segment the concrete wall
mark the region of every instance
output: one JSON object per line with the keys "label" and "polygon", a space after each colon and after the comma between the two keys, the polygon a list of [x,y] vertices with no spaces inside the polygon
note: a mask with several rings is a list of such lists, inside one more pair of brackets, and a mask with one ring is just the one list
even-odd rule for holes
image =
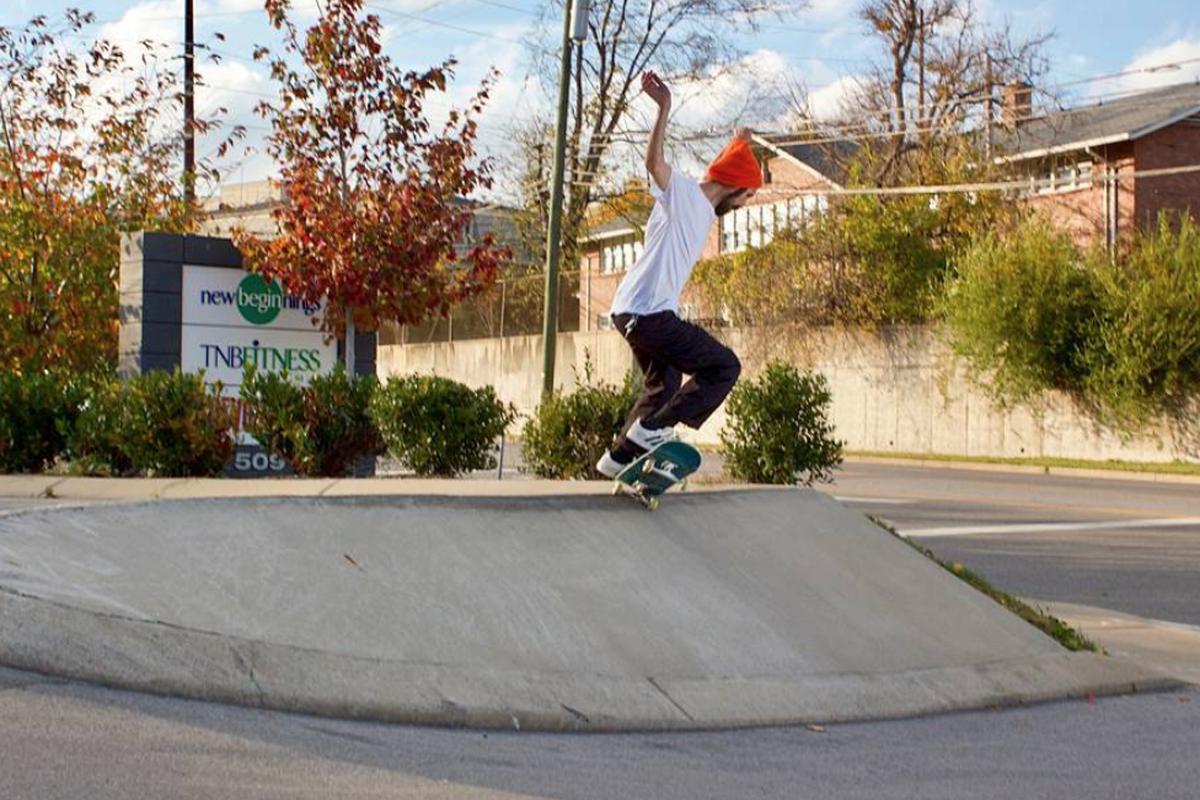
{"label": "concrete wall", "polygon": [[[817,370],[829,380],[834,400],[832,416],[838,434],[851,450],[1012,457],[1052,457],[1149,461],[1200,460],[1200,425],[1184,431],[1164,424],[1155,434],[1124,442],[1110,432],[1102,431],[1060,397],[1050,397],[1042,411],[997,408],[967,378],[963,367],[929,329],[909,328],[874,334],[864,332],[730,331],[722,337],[740,354],[750,377],[772,357]],[[528,336],[447,343],[379,347],[377,362],[379,378],[410,373],[435,373],[474,386],[493,385],[502,399],[514,403],[523,414],[535,409],[541,388],[541,336]],[[568,388],[575,385],[574,366],[581,372],[587,350],[597,377],[617,383],[634,362],[625,341],[614,331],[591,331],[558,336],[556,384]],[[716,444],[725,415],[720,409],[699,432],[684,432],[685,438],[700,444]]]}

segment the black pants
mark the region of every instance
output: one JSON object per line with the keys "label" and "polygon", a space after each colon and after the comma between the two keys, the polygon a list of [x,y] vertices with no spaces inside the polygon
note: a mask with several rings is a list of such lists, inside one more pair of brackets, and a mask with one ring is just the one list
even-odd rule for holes
{"label": "black pants", "polygon": [[[671,310],[643,316],[615,314],[612,321],[631,347],[644,376],[644,389],[623,427],[625,432],[640,417],[647,428],[667,427],[682,423],[698,429],[720,405],[731,390],[741,372],[741,363],[735,354],[700,327],[681,319]],[[635,455],[641,450],[622,436],[612,452],[619,461]],[[681,386],[683,373],[693,376]]]}

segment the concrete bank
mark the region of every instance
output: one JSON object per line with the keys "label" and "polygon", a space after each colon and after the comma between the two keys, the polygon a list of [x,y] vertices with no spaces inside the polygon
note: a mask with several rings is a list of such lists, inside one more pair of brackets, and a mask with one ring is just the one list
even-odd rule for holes
{"label": "concrete bank", "polygon": [[[166,500],[30,510],[0,515],[0,664],[132,689],[293,711],[400,722],[553,730],[668,730],[871,719],[1177,686],[1180,682],[1121,659],[1065,652],[1054,642],[824,494],[792,489],[699,491],[670,497],[656,515],[607,492],[607,484],[403,482],[411,493],[365,496],[335,497],[340,487],[289,481],[278,484],[325,495]],[[264,482],[214,482],[248,491]],[[157,488],[163,498],[184,488],[166,483]]]}

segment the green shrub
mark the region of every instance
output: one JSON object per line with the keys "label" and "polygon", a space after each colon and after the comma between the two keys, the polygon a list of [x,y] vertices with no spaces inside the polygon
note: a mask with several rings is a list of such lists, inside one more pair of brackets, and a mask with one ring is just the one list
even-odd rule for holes
{"label": "green shrub", "polygon": [[771,363],[757,380],[743,381],[735,386],[726,403],[727,422],[720,434],[727,472],[734,478],[759,483],[811,485],[815,481],[829,481],[842,460],[842,442],[832,438],[833,428],[827,417],[832,400],[825,378],[818,374],[800,371],[790,365],[777,361]]}
{"label": "green shrub", "polygon": [[827,227],[826,237],[834,243],[835,252],[852,267],[858,292],[853,302],[860,307],[858,315],[863,320],[888,324],[923,322],[933,315],[938,294],[947,271],[948,253],[941,241],[942,214],[930,206],[927,197],[899,197],[851,196],[837,214],[822,218],[816,229]]}
{"label": "green shrub", "polygon": [[235,419],[230,407],[221,397],[221,386],[206,386],[202,373],[184,373],[178,369],[170,373],[156,369],[126,381],[121,393],[126,425],[121,433],[123,440],[121,447],[138,473],[146,476],[181,477],[219,475],[233,455]]}
{"label": "green shrub", "polygon": [[770,243],[700,261],[692,276],[705,306],[739,326],[783,324],[865,326],[920,323],[935,317],[951,259],[965,246],[969,231],[980,225],[988,203],[975,206],[957,197],[944,198],[933,208],[927,197],[886,197],[856,196],[843,198],[794,229],[777,231]]}
{"label": "green shrub", "polygon": [[452,477],[474,470],[496,468],[495,443],[517,416],[514,408],[501,402],[491,386],[475,389],[444,377],[413,375],[401,378],[391,378],[378,390],[371,404],[371,413],[390,454],[420,477]]}
{"label": "green shrub", "polygon": [[0,472],[11,473],[40,472],[51,466],[65,450],[65,432],[77,412],[80,400],[77,382],[65,376],[51,373],[23,373],[0,372]]}
{"label": "green shrub", "polygon": [[105,476],[133,476],[137,470],[126,446],[130,417],[128,398],[121,381],[114,376],[96,376],[84,382],[82,392],[83,398],[77,415],[66,430],[66,452],[71,472],[78,474]]}
{"label": "green shrub", "polygon": [[351,474],[358,459],[377,456],[382,450],[382,441],[370,413],[370,403],[379,383],[373,376],[361,376],[351,381],[340,363],[332,373],[314,376],[307,386],[297,386],[286,373],[259,373],[251,367],[247,369],[241,388],[241,397],[248,409],[244,428],[269,451],[287,460],[298,475],[339,477]]}
{"label": "green shrub", "polygon": [[979,382],[1000,402],[1029,401],[1047,388],[1079,393],[1085,384],[1087,372],[1087,343],[1093,329],[1099,302],[1098,280],[1068,236],[1051,228],[1046,222],[1033,219],[1021,223],[1003,240],[991,233],[976,241],[960,259],[955,277],[948,284],[943,303],[952,350],[966,359]]}
{"label": "green shrub", "polygon": [[1114,266],[1102,261],[1096,268],[1100,286],[1101,312],[1088,352],[1088,389],[1094,403],[1123,429],[1138,428],[1160,414],[1176,414],[1185,409],[1189,399],[1200,393],[1200,228],[1188,217],[1177,219],[1163,215],[1157,229],[1137,237],[1126,255]]}
{"label": "green shrub", "polygon": [[206,386],[202,373],[184,373],[177,369],[173,372],[156,370],[121,381],[112,377],[87,378],[79,389],[83,397],[78,414],[66,430],[67,450],[73,472],[108,476],[197,477],[220,475],[234,451],[234,413],[222,398],[220,386]]}
{"label": "green shrub", "polygon": [[620,387],[604,382],[593,382],[590,361],[585,361],[584,379],[576,390],[568,394],[556,392],[540,404],[525,425],[522,434],[522,449],[527,468],[539,477],[558,479],[580,479],[601,477],[593,467],[619,434],[641,391],[640,377],[630,371]]}

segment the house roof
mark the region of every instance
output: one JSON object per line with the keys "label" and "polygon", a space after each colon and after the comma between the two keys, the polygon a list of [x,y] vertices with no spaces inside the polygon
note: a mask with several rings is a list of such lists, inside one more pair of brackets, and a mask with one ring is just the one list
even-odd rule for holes
{"label": "house roof", "polygon": [[848,177],[845,166],[861,148],[857,142],[849,140],[837,140],[829,142],[811,143],[787,143],[798,138],[820,136],[819,131],[810,131],[801,133],[764,136],[758,135],[754,137],[756,143],[779,156],[789,159],[817,177],[827,181],[837,188],[844,186]]}
{"label": "house roof", "polygon": [[619,237],[636,233],[638,229],[627,219],[620,216],[615,216],[600,224],[592,224],[587,227],[587,232],[584,238],[588,240],[595,240]]}
{"label": "house roof", "polygon": [[813,144],[790,144],[780,147],[790,156],[806,165],[824,178],[839,186],[844,186],[848,178],[845,166],[857,154],[861,147],[857,142],[846,140]]}
{"label": "house roof", "polygon": [[1050,113],[1042,117],[1019,123],[1016,128],[1000,130],[996,136],[996,150],[1002,154],[997,161],[1016,161],[1136,139],[1200,113],[1200,83],[1192,82],[1135,94],[1112,100]]}

